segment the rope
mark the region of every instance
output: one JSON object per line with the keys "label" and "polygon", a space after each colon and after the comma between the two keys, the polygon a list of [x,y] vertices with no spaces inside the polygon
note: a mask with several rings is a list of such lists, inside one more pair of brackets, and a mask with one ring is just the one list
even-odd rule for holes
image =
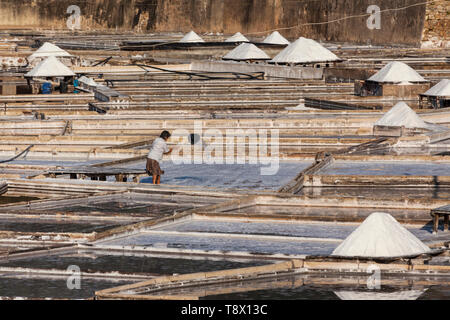
{"label": "rope", "polygon": [[28,146],[24,151],[23,151],[19,154],[12,158],[7,160],[4,160],[0,161],[0,165],[2,163],[5,163],[10,162],[15,160],[21,156],[26,153],[33,147],[35,146],[33,145]]}

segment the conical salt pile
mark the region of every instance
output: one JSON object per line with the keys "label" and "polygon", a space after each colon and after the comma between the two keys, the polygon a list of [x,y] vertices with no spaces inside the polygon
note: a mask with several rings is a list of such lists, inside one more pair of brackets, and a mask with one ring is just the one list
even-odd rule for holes
{"label": "conical salt pile", "polygon": [[243,43],[228,53],[222,58],[225,60],[234,60],[238,61],[253,60],[270,60],[271,58],[263,51],[257,47],[253,44],[249,43]]}
{"label": "conical salt pile", "polygon": [[449,79],[445,79],[441,81],[436,85],[423,94],[429,96],[444,97],[450,97],[450,81]]}
{"label": "conical salt pile", "polygon": [[224,41],[226,42],[250,42],[246,37],[239,32],[238,32],[229,38]]}
{"label": "conical salt pile", "polygon": [[377,73],[367,80],[382,83],[404,83],[411,82],[409,83],[420,82],[427,82],[427,80],[425,79],[413,69],[405,63],[395,61],[391,62],[384,67]]}
{"label": "conical salt pile", "polygon": [[278,63],[310,63],[329,62],[342,60],[329,50],[314,40],[301,37],[278,54],[271,62]]}
{"label": "conical salt pile", "polygon": [[49,42],[46,42],[37,50],[31,55],[29,57],[30,60],[40,57],[47,57],[51,56],[60,57],[71,57],[72,55],[66,51],[53,44]]}
{"label": "conical salt pile", "polygon": [[75,73],[62,63],[54,56],[51,56],[41,62],[33,69],[24,76],[27,77],[56,77],[71,76],[75,76]]}
{"label": "conical salt pile", "polygon": [[424,129],[429,127],[426,122],[421,119],[405,102],[399,102],[392,108],[380,119],[374,124],[377,126],[404,127],[409,129],[416,128],[420,128]]}
{"label": "conical salt pile", "polygon": [[201,37],[197,35],[194,31],[191,31],[185,35],[179,42],[182,43],[201,43],[205,42]]}
{"label": "conical salt pile", "polygon": [[398,257],[415,255],[419,255],[430,251],[430,248],[424,244],[390,215],[386,213],[373,213],[351,234],[335,249],[332,255],[336,256],[357,257]]}
{"label": "conical salt pile", "polygon": [[274,32],[264,39],[263,43],[271,44],[288,45],[291,43],[285,38],[277,31],[274,31]]}

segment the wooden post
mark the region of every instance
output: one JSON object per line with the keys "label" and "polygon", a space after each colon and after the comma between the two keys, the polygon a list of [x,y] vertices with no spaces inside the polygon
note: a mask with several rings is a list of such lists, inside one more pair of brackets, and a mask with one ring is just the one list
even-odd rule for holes
{"label": "wooden post", "polygon": [[438,232],[439,222],[439,217],[440,217],[438,213],[434,213],[434,219],[433,234],[436,234]]}

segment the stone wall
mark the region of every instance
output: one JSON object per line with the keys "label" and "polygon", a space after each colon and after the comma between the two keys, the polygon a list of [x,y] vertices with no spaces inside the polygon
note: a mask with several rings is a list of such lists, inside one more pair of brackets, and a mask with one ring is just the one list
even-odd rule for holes
{"label": "stone wall", "polygon": [[[318,1],[266,0],[88,0],[0,0],[0,28],[60,29],[67,30],[67,21],[70,15],[66,12],[69,5],[77,5],[81,10],[81,31],[130,31],[143,33],[168,31],[185,33],[191,30],[201,33],[218,33],[231,34],[239,31],[250,36],[265,36],[272,30],[277,29],[288,38],[294,39],[303,36],[318,40],[367,44],[398,44],[420,46],[423,35],[426,7],[423,0],[322,0]],[[372,5],[378,6],[381,11],[380,29],[368,29],[367,24],[367,8]],[[430,27],[433,19],[437,25],[444,25],[439,19],[446,18],[441,16],[429,19]],[[429,17],[432,17],[432,7],[429,7]],[[448,2],[449,0],[437,0],[436,2]]]}
{"label": "stone wall", "polygon": [[423,32],[422,43],[422,47],[445,47],[450,48],[450,0],[437,0],[427,5],[425,19],[425,23]]}

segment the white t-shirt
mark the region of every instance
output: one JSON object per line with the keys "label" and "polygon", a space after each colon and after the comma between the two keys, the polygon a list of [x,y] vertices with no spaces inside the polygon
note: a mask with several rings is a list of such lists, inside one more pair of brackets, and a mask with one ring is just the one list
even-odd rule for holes
{"label": "white t-shirt", "polygon": [[161,162],[163,157],[163,154],[169,152],[169,149],[165,140],[159,137],[160,138],[155,139],[153,143],[150,151],[147,158],[152,159]]}

